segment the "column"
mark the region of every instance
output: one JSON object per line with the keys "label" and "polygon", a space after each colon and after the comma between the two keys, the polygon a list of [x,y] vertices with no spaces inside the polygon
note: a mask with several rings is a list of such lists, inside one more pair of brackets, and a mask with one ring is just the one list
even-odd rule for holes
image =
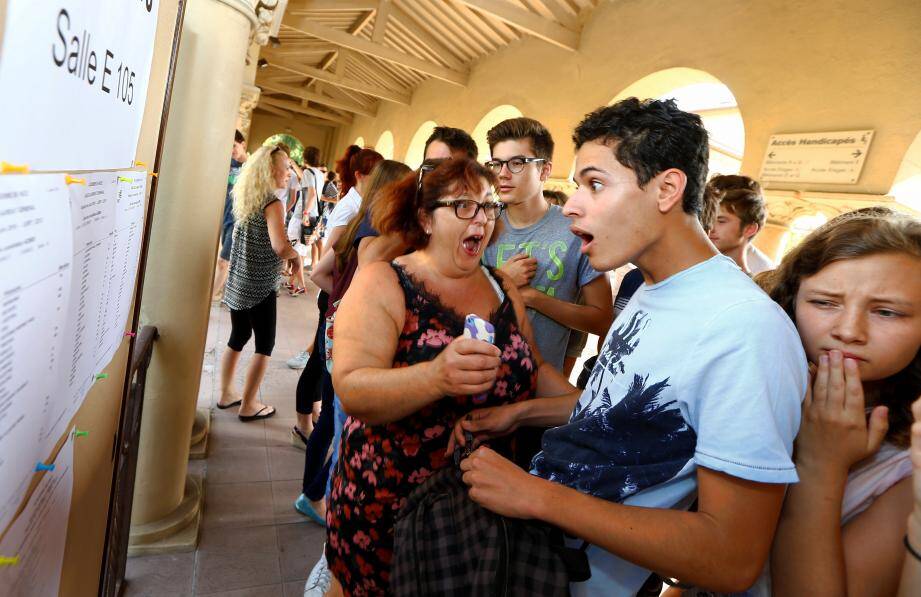
{"label": "column", "polygon": [[234,128],[239,108],[246,54],[257,22],[252,3],[247,0],[190,0],[186,9],[161,166],[141,312],[143,323],[158,326],[160,333],[148,375],[132,515],[130,554],[192,549],[196,543],[201,512],[201,482],[186,477],[209,315],[210,294]]}
{"label": "column", "polygon": [[[240,97],[239,112],[237,118],[237,129],[249,140],[249,131],[252,120],[253,111],[258,103],[262,91],[254,85],[244,83]],[[250,148],[253,151],[257,148]]]}

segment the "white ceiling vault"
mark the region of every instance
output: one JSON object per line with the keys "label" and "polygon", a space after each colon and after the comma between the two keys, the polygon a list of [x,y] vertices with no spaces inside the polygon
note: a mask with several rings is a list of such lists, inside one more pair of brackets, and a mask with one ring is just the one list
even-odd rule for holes
{"label": "white ceiling vault", "polygon": [[429,78],[464,87],[475,62],[524,37],[532,37],[570,52],[578,49],[582,24],[600,0],[288,0],[276,42],[262,48],[256,84],[262,91],[257,109],[286,117],[332,127],[350,124],[355,114],[373,117],[381,101],[408,105],[414,89]]}

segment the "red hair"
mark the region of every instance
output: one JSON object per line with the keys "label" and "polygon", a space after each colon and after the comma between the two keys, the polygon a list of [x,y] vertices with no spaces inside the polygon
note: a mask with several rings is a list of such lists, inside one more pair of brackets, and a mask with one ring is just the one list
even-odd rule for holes
{"label": "red hair", "polygon": [[340,196],[344,196],[355,184],[354,171],[350,170],[350,159],[362,149],[356,145],[350,145],[345,151],[344,155],[336,162],[334,169],[341,183],[340,190]]}

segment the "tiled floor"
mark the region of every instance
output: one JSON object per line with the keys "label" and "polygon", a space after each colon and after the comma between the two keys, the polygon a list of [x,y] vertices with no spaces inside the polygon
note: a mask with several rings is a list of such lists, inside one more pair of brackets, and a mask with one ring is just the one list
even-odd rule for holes
{"label": "tiled floor", "polygon": [[[213,410],[207,460],[190,462],[190,470],[204,475],[204,508],[199,547],[194,553],[129,558],[126,575],[128,596],[301,597],[308,573],[320,555],[326,532],[293,510],[293,503],[300,492],[305,453],[291,446],[289,438],[295,419],[295,387],[300,373],[286,367],[285,360],[304,348],[316,325],[315,292],[292,299],[284,291],[279,299],[276,346],[262,388],[262,401],[277,407],[277,415],[265,421],[242,423],[236,418],[236,409]],[[219,362],[229,334],[229,310],[212,305],[198,406],[212,407],[219,397]],[[253,347],[252,341],[245,350],[238,375],[240,388]]]}

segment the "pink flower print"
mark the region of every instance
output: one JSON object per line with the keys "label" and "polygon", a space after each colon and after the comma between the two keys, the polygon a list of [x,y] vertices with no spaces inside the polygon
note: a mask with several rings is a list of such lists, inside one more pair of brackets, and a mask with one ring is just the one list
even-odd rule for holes
{"label": "pink flower print", "polygon": [[529,371],[531,371],[534,369],[532,360],[528,357],[522,359],[521,363],[523,368]]}
{"label": "pink flower print", "polygon": [[355,494],[357,490],[357,486],[353,483],[349,482],[346,486],[344,490],[345,495],[351,500],[355,500]]}
{"label": "pink flower print", "polygon": [[419,328],[419,322],[418,313],[411,312],[406,315],[403,333],[407,335],[415,333]]}
{"label": "pink flower print", "polygon": [[354,469],[360,469],[362,460],[361,459],[361,455],[357,453],[352,455],[349,461],[350,466]]}
{"label": "pink flower print", "polygon": [[411,473],[408,479],[409,483],[414,484],[420,484],[426,480],[431,473],[432,472],[425,468],[420,468],[422,469],[415,470]]}
{"label": "pink flower print", "polygon": [[450,343],[453,338],[449,336],[445,330],[441,330],[427,329],[420,337],[417,342],[418,347],[428,346],[431,347],[438,347],[445,346]]}
{"label": "pink flower print", "polygon": [[436,438],[440,436],[444,433],[445,429],[444,425],[435,425],[435,426],[428,428],[424,430],[424,436],[428,439],[432,439]]}
{"label": "pink flower print", "polygon": [[508,385],[506,380],[500,380],[496,382],[494,389],[494,394],[497,396],[502,397],[506,396],[507,390]]}
{"label": "pink flower print", "polygon": [[510,361],[514,360],[517,356],[517,351],[511,344],[507,344],[504,349],[500,359],[503,361]]}
{"label": "pink flower print", "polygon": [[371,486],[377,486],[377,478],[373,470],[365,470],[362,474],[362,478],[366,480]]}

